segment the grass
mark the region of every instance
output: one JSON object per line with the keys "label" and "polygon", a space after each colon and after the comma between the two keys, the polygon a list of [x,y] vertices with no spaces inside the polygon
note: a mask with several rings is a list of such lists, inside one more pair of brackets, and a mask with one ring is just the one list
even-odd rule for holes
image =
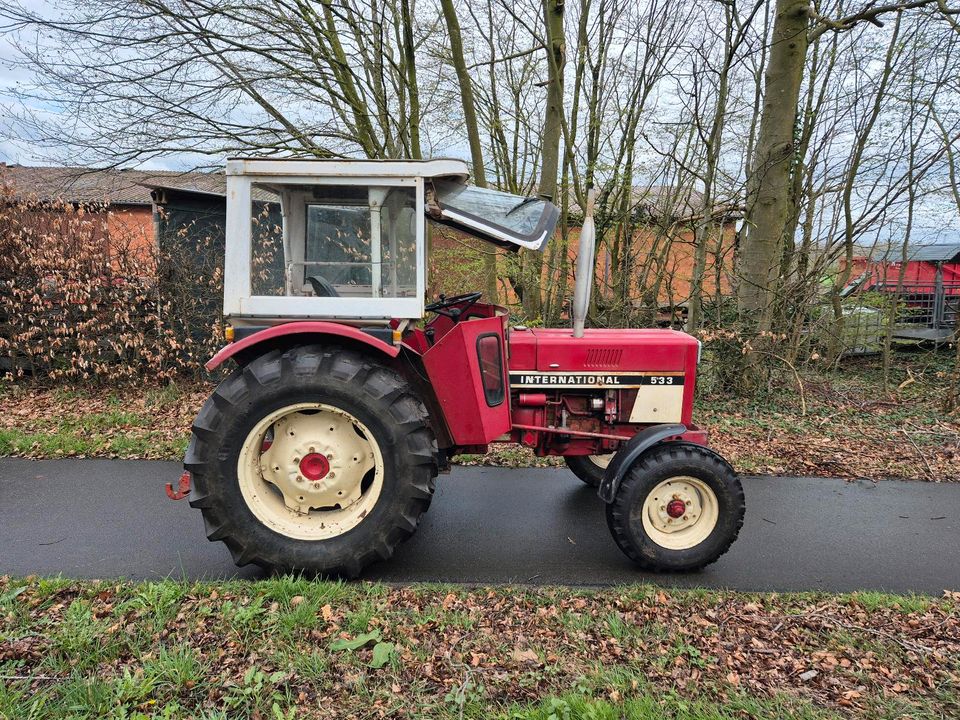
{"label": "grass", "polygon": [[[720,720],[739,718],[951,718],[960,712],[960,627],[955,594],[940,599],[877,593],[761,595],[700,590],[668,591],[644,585],[597,591],[544,588],[469,589],[439,585],[389,586],[280,577],[257,582],[191,583],[169,580],[143,583],[0,578],[0,718],[238,718],[363,717],[494,718],[525,720],[621,719]],[[372,638],[360,648],[349,643],[366,633]],[[387,644],[382,662],[376,664],[377,644]]]}
{"label": "grass", "polygon": [[186,450],[187,438],[178,438],[172,442],[161,433],[143,432],[132,434],[107,435],[102,433],[104,419],[100,417],[84,418],[72,422],[50,423],[38,430],[28,432],[15,428],[0,429],[0,456],[23,456],[48,458],[65,457],[105,457],[139,458],[146,457],[181,458]]}
{"label": "grass", "polygon": [[16,456],[40,458],[73,457],[104,457],[166,459],[181,458],[187,447],[190,423],[210,388],[192,386],[187,390],[174,385],[159,387],[122,387],[106,392],[96,389],[64,387],[49,390],[7,385],[5,394],[0,394],[0,456]]}

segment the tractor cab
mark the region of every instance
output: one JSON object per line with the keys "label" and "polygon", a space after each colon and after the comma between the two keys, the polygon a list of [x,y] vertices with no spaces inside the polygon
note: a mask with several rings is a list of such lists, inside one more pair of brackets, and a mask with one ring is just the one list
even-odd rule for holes
{"label": "tractor cab", "polygon": [[427,219],[510,249],[541,249],[553,232],[559,213],[550,202],[467,185],[468,169],[463,161],[446,159],[417,161],[231,159],[227,165],[227,234],[224,315],[236,325],[261,325],[265,322],[320,318],[361,325],[421,319],[425,314]]}

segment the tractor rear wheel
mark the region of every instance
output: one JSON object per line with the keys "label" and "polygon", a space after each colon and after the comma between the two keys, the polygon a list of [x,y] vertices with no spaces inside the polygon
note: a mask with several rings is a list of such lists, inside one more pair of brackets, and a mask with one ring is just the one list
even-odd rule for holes
{"label": "tractor rear wheel", "polygon": [[611,453],[610,454],[583,456],[573,456],[565,457],[565,461],[570,470],[582,481],[587,485],[598,488],[602,480],[607,467],[615,454]]}
{"label": "tractor rear wheel", "polygon": [[185,463],[194,480],[189,504],[202,510],[209,539],[225,542],[238,565],[255,564],[277,570],[356,576],[371,561],[389,558],[397,545],[413,533],[431,501],[437,469],[435,439],[427,423],[427,411],[402,377],[365,354],[337,347],[306,346],[267,352],[227,377],[217,388],[196,419]]}
{"label": "tractor rear wheel", "polygon": [[727,551],[738,535],[745,514],[745,501],[741,484],[734,470],[722,457],[705,447],[687,443],[669,442],[652,448],[633,463],[618,488],[613,502],[607,505],[607,522],[614,539],[622,551],[642,568],[657,571],[695,571],[713,562]]}

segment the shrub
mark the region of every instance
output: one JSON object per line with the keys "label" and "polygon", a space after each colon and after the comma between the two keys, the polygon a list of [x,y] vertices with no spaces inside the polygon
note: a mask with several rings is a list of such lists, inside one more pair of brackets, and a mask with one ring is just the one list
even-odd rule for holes
{"label": "shrub", "polygon": [[[183,272],[182,268],[195,266],[173,252],[158,253],[152,237],[139,237],[129,223],[117,222],[118,216],[106,206],[14,199],[8,189],[0,188],[0,307],[0,365],[7,377],[57,380],[106,381],[128,380],[147,376],[161,380],[199,372],[204,358],[220,343],[218,318],[210,313],[213,306],[218,311],[222,285],[222,264],[202,273]],[[184,276],[192,278],[192,284],[184,285]]]}

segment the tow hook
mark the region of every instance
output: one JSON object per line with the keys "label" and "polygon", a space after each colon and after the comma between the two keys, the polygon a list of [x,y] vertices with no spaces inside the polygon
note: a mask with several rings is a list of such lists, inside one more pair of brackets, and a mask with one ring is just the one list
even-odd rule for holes
{"label": "tow hook", "polygon": [[177,490],[174,490],[172,483],[166,483],[165,489],[167,496],[172,500],[180,500],[186,497],[190,493],[191,485],[191,476],[189,471],[184,471],[180,477]]}

